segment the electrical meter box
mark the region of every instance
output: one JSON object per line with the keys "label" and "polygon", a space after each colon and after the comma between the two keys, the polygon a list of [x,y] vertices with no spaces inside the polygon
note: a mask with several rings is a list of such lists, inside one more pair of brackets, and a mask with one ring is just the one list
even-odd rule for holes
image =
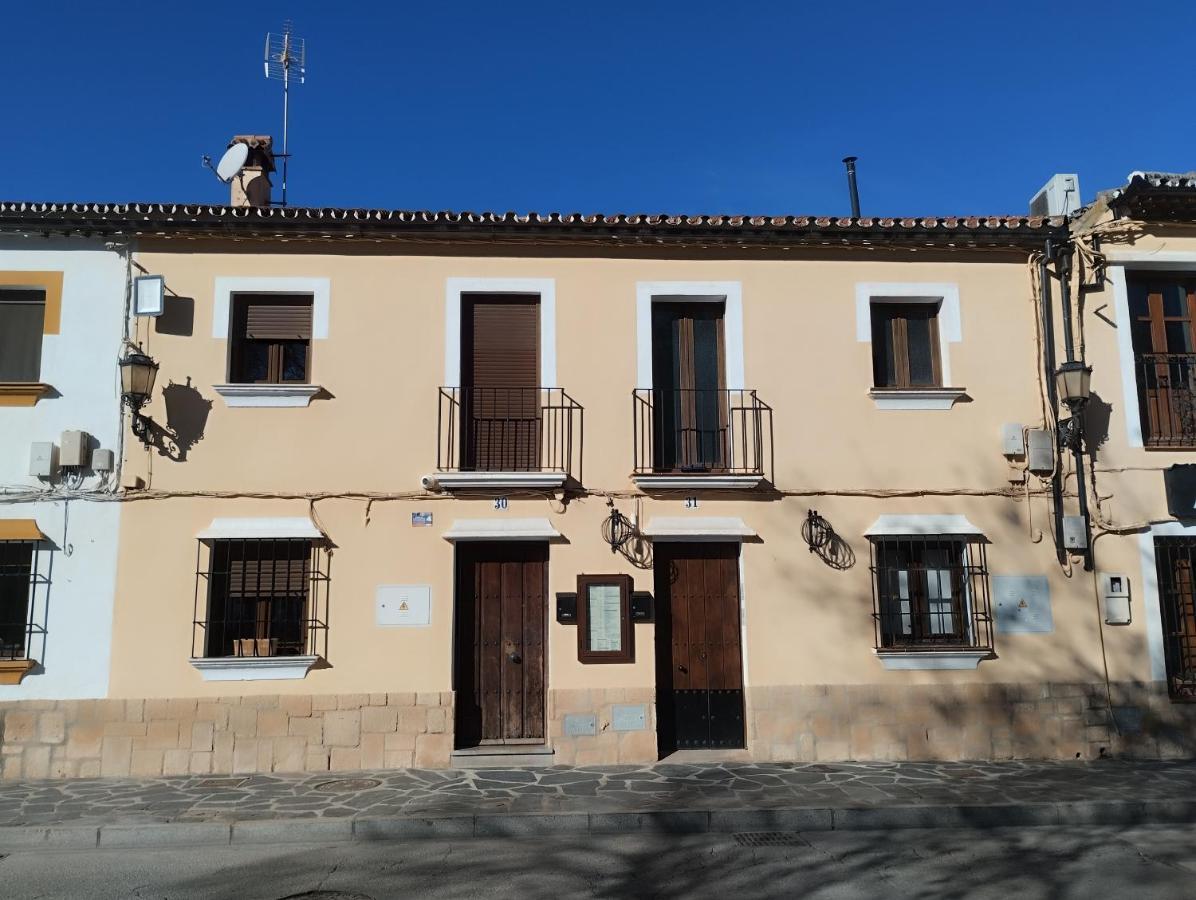
{"label": "electrical meter box", "polygon": [[1063,546],[1069,550],[1085,550],[1088,545],[1088,535],[1087,522],[1085,516],[1064,516],[1062,520],[1062,526]]}
{"label": "electrical meter box", "polygon": [[1101,573],[1100,577],[1101,591],[1105,622],[1110,625],[1127,625],[1131,624],[1130,599],[1130,588],[1128,576],[1121,573]]}
{"label": "electrical meter box", "polygon": [[1055,450],[1051,432],[1043,429],[1031,429],[1028,433],[1028,468],[1030,472],[1040,475],[1049,475],[1054,471],[1055,463],[1054,450]]}
{"label": "electrical meter box", "polygon": [[1021,457],[1025,455],[1024,428],[1021,423],[1004,423],[1001,428],[1002,452],[1006,457]]}
{"label": "electrical meter box", "polygon": [[29,475],[38,477],[47,478],[52,477],[57,467],[57,446],[51,442],[33,442],[31,446]]}
{"label": "electrical meter box", "polygon": [[68,430],[61,433],[60,442],[59,464],[64,467],[86,467],[90,461],[89,438],[87,432],[76,430]]}
{"label": "electrical meter box", "polygon": [[114,468],[114,451],[110,449],[97,449],[92,453],[91,460],[91,469],[96,472],[111,472]]}

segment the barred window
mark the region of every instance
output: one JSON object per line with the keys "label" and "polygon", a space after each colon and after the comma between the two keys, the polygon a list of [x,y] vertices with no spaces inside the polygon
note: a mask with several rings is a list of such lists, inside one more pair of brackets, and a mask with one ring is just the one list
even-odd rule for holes
{"label": "barred window", "polygon": [[[197,569],[196,609],[204,608],[204,615],[196,615],[193,656],[216,657],[264,657],[326,654],[328,559],[327,549],[310,539],[224,539],[201,541]],[[205,543],[207,547],[207,566],[202,565]]]}
{"label": "barred window", "polygon": [[7,660],[29,659],[45,650],[37,640],[44,637],[45,629],[37,620],[41,616],[35,613],[35,604],[45,610],[44,591],[42,602],[37,605],[37,588],[48,583],[39,573],[39,542],[28,540],[0,540],[0,659]]}
{"label": "barred window", "polygon": [[1163,622],[1164,648],[1169,694],[1173,700],[1196,701],[1196,538],[1180,537],[1155,537],[1156,565]]}
{"label": "barred window", "polygon": [[872,537],[872,564],[877,650],[973,649],[991,649],[991,616],[984,542],[976,537],[886,535]]}

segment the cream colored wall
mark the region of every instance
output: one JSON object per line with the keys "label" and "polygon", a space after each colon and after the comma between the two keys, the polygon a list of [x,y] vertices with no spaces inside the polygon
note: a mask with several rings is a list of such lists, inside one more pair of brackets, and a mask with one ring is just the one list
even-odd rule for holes
{"label": "cream colored wall", "polygon": [[[699,510],[686,511],[681,496],[644,497],[641,516],[740,516],[760,537],[743,545],[747,684],[1080,681],[1102,678],[1101,635],[1089,573],[1060,571],[1048,536],[1034,543],[1030,530],[1048,530],[1048,504],[1036,497],[1030,524],[1024,497],[954,495],[954,489],[996,494],[1019,477],[1000,454],[1000,424],[1041,422],[1034,319],[1025,259],[1017,254],[858,254],[784,259],[693,259],[413,256],[389,248],[376,254],[259,253],[244,249],[196,252],[196,245],[164,244],[140,253],[137,260],[195,306],[192,336],[163,335],[139,322],[144,347],[162,363],[159,384],[188,380],[213,405],[202,437],[181,464],[131,445],[126,476],[138,471],[156,491],[418,492],[418,478],[435,467],[437,388],[443,378],[445,278],[555,278],[559,384],[585,408],[584,486],[591,491],[632,493],[631,391],[636,387],[635,285],[640,281],[739,281],[742,285],[747,385],[775,409],[776,487],[787,496],[701,493]],[[364,500],[322,499],[314,510],[336,547],[333,557],[328,663],[299,682],[204,683],[188,663],[195,585],[195,534],[215,516],[303,515],[307,500],[150,498],[128,504],[123,521],[112,696],[158,696],[450,689],[452,548],[441,536],[455,518],[549,516],[566,539],[550,549],[550,594],[573,590],[578,573],[634,572],[637,589],[652,590],[651,572],[634,571],[601,542],[599,526],[608,509],[601,495],[572,500],[563,515],[554,500],[513,495],[507,512],[495,512],[489,500],[434,496],[374,502],[368,517]],[[871,584],[864,531],[880,514],[965,514],[988,535],[991,574],[1047,574],[1051,581],[1055,631],[1046,635],[996,635],[998,657],[969,672],[885,672],[873,655]],[[229,276],[328,277],[332,282],[329,338],[314,344],[312,378],[334,395],[303,409],[229,409],[210,386],[226,379],[226,342],[211,337],[214,279]],[[971,398],[948,411],[881,411],[866,394],[871,382],[871,345],[856,342],[856,282],[953,282],[959,286],[963,342],[949,346],[953,379]],[[576,660],[576,629],[549,623],[549,689],[653,685],[653,625],[637,625],[635,665],[580,666]],[[378,629],[373,624],[373,591],[378,583],[431,583],[434,623],[427,629]],[[800,541],[800,526],[808,507],[817,507],[856,551],[856,565],[843,573],[826,568]],[[1143,629],[1139,621],[1106,637],[1113,677],[1143,674]],[[942,496],[811,496],[865,491],[942,492]],[[410,527],[414,510],[435,512],[433,528]],[[160,396],[145,412],[165,422]]]}

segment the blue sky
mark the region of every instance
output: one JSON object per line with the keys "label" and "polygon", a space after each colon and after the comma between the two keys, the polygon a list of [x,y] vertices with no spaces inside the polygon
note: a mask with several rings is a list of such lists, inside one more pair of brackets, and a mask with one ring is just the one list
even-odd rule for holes
{"label": "blue sky", "polygon": [[662,212],[847,214],[842,156],[858,155],[864,215],[1018,213],[1052,172],[1079,172],[1085,201],[1137,169],[1196,169],[1196,121],[1189,102],[1196,3],[1110,2],[774,2],[472,2],[174,2],[66,3],[6,3],[2,15],[9,36],[0,57],[0,109],[15,128],[0,145],[0,199],[222,202],[228,192],[199,162],[205,152],[217,158],[234,132],[281,133],[281,88],[262,77],[262,39],[288,15],[308,42],[308,81],[293,94],[291,204],[402,208]]}

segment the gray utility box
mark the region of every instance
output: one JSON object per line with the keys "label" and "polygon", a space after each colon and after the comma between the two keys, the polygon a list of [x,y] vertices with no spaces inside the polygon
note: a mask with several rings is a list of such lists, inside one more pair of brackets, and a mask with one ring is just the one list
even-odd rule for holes
{"label": "gray utility box", "polygon": [[1051,432],[1044,429],[1030,429],[1028,433],[1027,445],[1028,453],[1028,463],[1027,467],[1031,473],[1038,475],[1050,475],[1055,469],[1055,450],[1053,436]]}
{"label": "gray utility box", "polygon": [[1062,520],[1063,547],[1070,550],[1085,550],[1088,545],[1088,532],[1087,521],[1084,516],[1065,516]]}

